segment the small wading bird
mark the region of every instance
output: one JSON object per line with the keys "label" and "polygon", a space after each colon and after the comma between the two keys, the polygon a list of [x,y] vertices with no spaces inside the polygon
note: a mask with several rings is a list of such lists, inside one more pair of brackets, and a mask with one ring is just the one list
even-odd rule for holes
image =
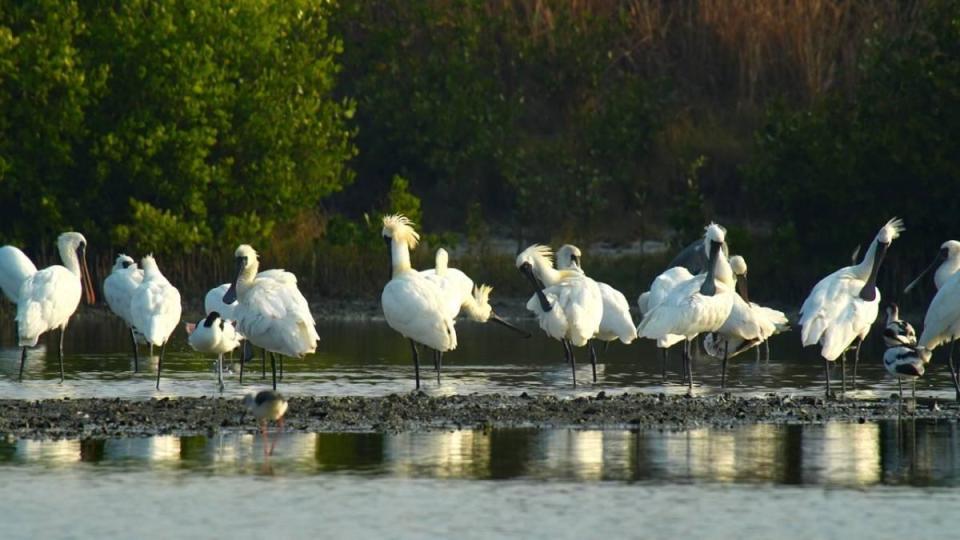
{"label": "small wading bird", "polygon": [[109,307],[116,315],[122,319],[129,328],[134,357],[134,370],[138,371],[139,358],[138,349],[138,342],[145,342],[145,339],[134,330],[134,324],[131,312],[131,300],[135,291],[143,281],[143,271],[138,268],[134,259],[124,254],[120,254],[117,258],[111,272],[103,282],[103,293]]}
{"label": "small wading bird", "polygon": [[[492,321],[513,331],[525,338],[531,337],[530,333],[511,324],[499,317],[493,310],[488,300],[493,288],[487,285],[476,285],[472,279],[459,269],[448,267],[448,254],[445,249],[441,248],[436,251],[435,262],[435,268],[419,271],[420,275],[437,286],[441,292],[445,314],[454,320],[463,310],[471,320],[481,323]],[[439,383],[441,355],[438,351],[434,351],[434,361]]]}
{"label": "small wading bird", "polygon": [[[251,246],[244,244],[235,250],[236,277],[222,299],[225,304],[237,303],[233,310],[237,328],[248,343],[265,349],[270,355],[274,391],[277,383],[276,354],[298,358],[315,352],[319,338],[315,323],[306,300],[298,288],[296,278],[292,273],[277,269],[271,271],[270,277],[261,277],[258,273],[259,263],[257,254]],[[250,354],[241,354],[241,376],[243,363],[250,358]]]}
{"label": "small wading bird", "polygon": [[12,246],[0,247],[0,283],[6,296],[17,304],[16,318],[21,356],[19,379],[22,380],[27,348],[36,346],[40,335],[52,329],[60,329],[58,353],[61,383],[64,379],[63,346],[65,328],[83,296],[88,304],[95,304],[95,298],[85,258],[87,243],[82,234],[75,232],[65,232],[58,237],[57,246],[63,265],[53,265],[39,271],[22,251]]}
{"label": "small wading bird", "polygon": [[[590,354],[594,384],[597,380],[596,371],[597,355],[593,341],[597,340],[605,342],[605,347],[612,341],[619,340],[624,344],[629,345],[637,338],[636,327],[630,314],[629,304],[622,293],[606,283],[597,282],[602,300],[602,316],[597,334],[589,344]],[[556,255],[558,269],[562,270],[573,269],[583,271],[581,265],[582,255],[580,249],[574,245],[566,244],[559,249]]]}
{"label": "small wading bird", "polygon": [[805,301],[800,311],[801,338],[803,346],[820,344],[826,379],[826,393],[830,396],[830,363],[841,357],[842,391],[846,390],[845,355],[853,341],[857,340],[855,358],[855,374],[861,345],[877,316],[880,296],[876,286],[877,274],[883,259],[893,240],[897,238],[904,229],[903,222],[895,217],[882,227],[875,237],[860,264],[842,268],[827,276],[817,283]]}
{"label": "small wading bird", "polygon": [[960,272],[956,271],[956,262],[958,258],[954,250],[955,240],[943,243],[937,259],[907,288],[914,286],[916,282],[934,266],[940,264],[936,276],[942,280],[937,284],[938,290],[930,304],[925,315],[923,329],[917,342],[918,348],[923,348],[931,352],[941,345],[946,344],[948,348],[948,364],[956,394],[956,399],[960,402],[960,370],[953,360],[953,352],[955,340],[960,334]]}
{"label": "small wading bird", "polygon": [[644,317],[637,329],[639,337],[657,340],[658,347],[665,348],[682,341],[684,345],[683,355],[684,371],[687,376],[688,390],[692,392],[692,367],[690,359],[690,343],[700,333],[717,331],[727,319],[733,307],[733,274],[726,257],[721,255],[725,242],[725,229],[712,223],[705,229],[704,244],[710,253],[706,273],[695,276],[673,287],[664,299]]}
{"label": "small wading bird", "polygon": [[576,367],[573,347],[583,347],[598,333],[603,315],[603,301],[599,286],[579,269],[556,270],[551,266],[552,254],[549,248],[539,245],[532,245],[518,255],[516,262],[517,269],[530,281],[534,294],[525,306],[537,317],[540,326],[548,336],[561,341],[567,361],[571,367],[574,387],[576,385]]}
{"label": "small wading bird", "polygon": [[931,352],[921,347],[906,345],[897,345],[889,348],[885,351],[883,358],[885,369],[897,379],[901,404],[903,399],[902,379],[911,379],[912,385],[912,398],[916,400],[916,380],[925,373],[925,364],[930,361]]}
{"label": "small wading bird", "polygon": [[288,408],[288,401],[279,393],[272,390],[264,390],[254,394],[246,394],[243,400],[243,404],[250,413],[253,414],[257,421],[264,439],[264,452],[268,455],[272,453],[272,445],[268,451],[269,438],[267,434],[267,421],[277,421],[279,430],[283,430],[283,418]]}
{"label": "small wading bird", "polygon": [[156,389],[159,390],[160,379],[165,351],[165,347],[171,335],[179,323],[182,312],[181,297],[179,292],[160,271],[153,256],[149,255],[142,259],[141,264],[144,274],[143,280],[132,296],[130,309],[134,326],[151,346],[160,346],[160,351],[157,369]]}
{"label": "small wading bird", "polygon": [[217,365],[216,365],[219,389],[222,393],[224,388],[223,377],[223,355],[236,349],[242,341],[242,336],[237,332],[234,322],[222,318],[218,312],[214,311],[209,313],[206,317],[195,324],[190,323],[186,324],[186,331],[188,335],[188,343],[195,351],[206,354],[217,354]]}
{"label": "small wading bird", "polygon": [[899,309],[897,303],[891,303],[885,308],[886,314],[886,320],[883,335],[884,342],[887,347],[908,346],[915,346],[917,343],[917,336],[913,327],[910,323],[899,318]]}
{"label": "small wading bird", "polygon": [[384,288],[381,298],[382,309],[388,325],[410,341],[415,371],[416,388],[420,388],[420,376],[418,343],[436,351],[435,364],[438,374],[442,363],[442,353],[454,350],[458,345],[451,308],[445,307],[444,293],[439,285],[411,267],[409,251],[415,248],[419,240],[419,236],[409,219],[401,215],[390,215],[383,218],[382,235],[390,252],[391,278]]}

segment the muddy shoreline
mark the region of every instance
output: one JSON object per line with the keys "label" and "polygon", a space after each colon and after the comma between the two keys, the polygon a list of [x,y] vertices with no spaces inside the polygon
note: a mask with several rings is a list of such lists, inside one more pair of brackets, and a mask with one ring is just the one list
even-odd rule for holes
{"label": "muddy shoreline", "polygon": [[[509,427],[601,429],[690,429],[700,427],[728,427],[754,423],[799,424],[831,421],[864,422],[897,418],[901,411],[896,399],[827,401],[821,398],[775,395],[748,399],[723,395],[694,397],[647,394],[623,394],[607,395],[602,392],[594,396],[574,398],[499,394],[433,397],[418,393],[380,397],[337,397],[291,398],[285,430],[303,432],[332,432],[355,431],[394,432],[417,430],[479,429]],[[254,432],[256,421],[245,413],[239,399],[205,398],[171,398],[136,401],[114,399],[0,400],[0,435],[10,438],[47,439],[211,434],[222,430]],[[904,404],[903,417],[957,422],[960,418],[960,405],[953,402],[920,399],[915,409],[911,403]]]}

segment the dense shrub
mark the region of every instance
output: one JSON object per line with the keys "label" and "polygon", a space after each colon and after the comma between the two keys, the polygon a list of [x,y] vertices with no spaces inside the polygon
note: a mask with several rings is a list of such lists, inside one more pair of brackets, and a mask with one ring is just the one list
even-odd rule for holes
{"label": "dense shrub", "polygon": [[331,99],[342,43],[327,33],[328,5],[304,0],[283,2],[182,0],[134,0],[117,3],[48,0],[33,3],[3,2],[0,12],[0,159],[0,230],[5,239],[33,245],[46,243],[65,228],[82,229],[94,242],[128,246],[136,252],[151,250],[184,253],[219,242],[229,245],[241,240],[263,244],[277,225],[289,222],[352,179],[344,165],[354,152],[345,122],[354,109],[351,101]]}

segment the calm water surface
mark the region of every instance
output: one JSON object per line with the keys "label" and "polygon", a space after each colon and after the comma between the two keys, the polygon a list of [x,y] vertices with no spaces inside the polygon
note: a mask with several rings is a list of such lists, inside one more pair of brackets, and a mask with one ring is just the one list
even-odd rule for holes
{"label": "calm water surface", "polygon": [[562,538],[661,534],[766,537],[914,536],[929,537],[955,530],[960,492],[960,432],[956,423],[892,421],[873,424],[832,423],[818,426],[745,426],[727,430],[700,429],[681,432],[646,431],[508,430],[383,434],[366,433],[281,434],[272,439],[273,455],[265,457],[262,437],[232,432],[208,436],[46,441],[10,440],[0,443],[0,533],[3,538],[125,536],[146,537],[261,537],[273,532],[283,537],[354,536],[487,538],[508,533],[525,537]]}
{"label": "calm water surface", "polygon": [[[421,355],[425,391],[433,394],[502,393],[551,393],[571,395],[593,393],[600,390],[684,393],[687,387],[678,384],[679,351],[673,351],[668,366],[670,383],[662,382],[660,356],[650,340],[643,340],[628,346],[616,343],[600,355],[597,384],[592,384],[589,361],[585,349],[578,350],[578,388],[572,389],[570,369],[563,361],[561,344],[544,336],[530,320],[520,324],[535,332],[531,339],[520,339],[498,326],[458,322],[459,349],[446,355],[439,385],[426,365],[433,363],[427,355]],[[165,358],[161,391],[153,389],[157,358],[143,348],[139,373],[134,374],[128,332],[114,316],[89,315],[72,322],[66,336],[66,382],[59,384],[55,334],[48,335],[39,347],[28,352],[23,384],[16,381],[19,359],[12,324],[0,326],[0,396],[9,398],[100,397],[147,398],[157,396],[196,396],[216,394],[212,360],[189,350],[183,330],[175,332]],[[281,390],[292,395],[380,395],[410,391],[413,387],[413,368],[408,344],[381,321],[345,322],[320,321],[319,330],[322,340],[317,354],[302,360],[286,359]],[[752,350],[732,359],[729,368],[729,390],[747,395],[773,391],[800,394],[821,394],[824,382],[822,362],[814,349],[801,350],[797,332],[776,336],[771,342],[771,360],[758,362]],[[882,365],[882,343],[872,335],[861,354],[858,397],[885,397],[896,390],[896,381],[888,376]],[[917,386],[921,395],[953,399],[953,391],[943,361],[937,356],[933,367]],[[703,356],[695,361],[696,392],[716,392],[719,386],[720,361]],[[247,369],[244,388],[238,385],[236,363],[226,378],[225,396],[237,396],[263,385],[259,356]],[[840,373],[836,365],[831,378],[839,387]],[[852,372],[852,355],[847,370]]]}

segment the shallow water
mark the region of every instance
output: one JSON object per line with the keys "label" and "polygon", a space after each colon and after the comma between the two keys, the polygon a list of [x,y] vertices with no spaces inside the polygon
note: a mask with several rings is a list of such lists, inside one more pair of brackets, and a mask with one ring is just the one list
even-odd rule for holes
{"label": "shallow water", "polygon": [[[687,388],[679,384],[680,350],[670,352],[668,383],[663,383],[660,357],[652,342],[644,339],[627,347],[617,342],[599,356],[597,384],[591,383],[591,369],[585,349],[577,350],[577,389],[572,388],[570,368],[564,363],[560,343],[545,337],[532,320],[519,323],[534,333],[531,339],[520,339],[499,326],[458,322],[459,349],[444,356],[441,382],[437,384],[429,355],[421,354],[422,389],[430,394],[505,393],[548,393],[572,395],[609,391],[685,393]],[[213,395],[217,392],[212,360],[189,350],[183,330],[178,328],[166,353],[160,392],[154,389],[157,357],[147,358],[147,348],[142,348],[140,372],[135,374],[128,333],[117,318],[97,312],[74,320],[65,335],[65,382],[60,385],[55,334],[48,335],[39,347],[28,352],[23,383],[17,382],[19,359],[12,323],[0,326],[0,397],[29,399],[67,397],[111,397],[134,398]],[[292,395],[382,395],[413,390],[413,367],[408,343],[381,321],[327,321],[318,324],[322,340],[317,354],[301,360],[285,359],[281,390]],[[796,331],[772,338],[770,361],[757,361],[753,350],[736,357],[729,363],[728,390],[743,395],[776,392],[821,395],[824,382],[823,364],[814,349],[801,350]],[[858,374],[860,383],[853,397],[888,397],[898,387],[882,366],[882,342],[873,335],[863,348]],[[943,360],[938,356],[929,372],[918,383],[918,394],[952,399],[954,395]],[[259,357],[247,365],[243,388],[238,383],[238,364],[226,376],[225,396],[237,396],[270,382],[262,377]],[[719,392],[720,361],[702,356],[695,361],[696,393]],[[830,375],[838,390],[841,382],[838,364]],[[852,374],[852,352],[847,371]]]}
{"label": "shallow water", "polygon": [[265,456],[263,437],[230,432],[207,436],[45,441],[11,440],[0,443],[0,538],[51,537],[254,537],[276,532],[282,537],[488,537],[502,535],[549,538],[691,535],[718,537],[862,537],[931,536],[956,530],[954,515],[960,496],[960,430],[956,423],[892,422],[793,426],[762,425],[683,431],[501,430],[400,433],[272,434],[273,455]]}

